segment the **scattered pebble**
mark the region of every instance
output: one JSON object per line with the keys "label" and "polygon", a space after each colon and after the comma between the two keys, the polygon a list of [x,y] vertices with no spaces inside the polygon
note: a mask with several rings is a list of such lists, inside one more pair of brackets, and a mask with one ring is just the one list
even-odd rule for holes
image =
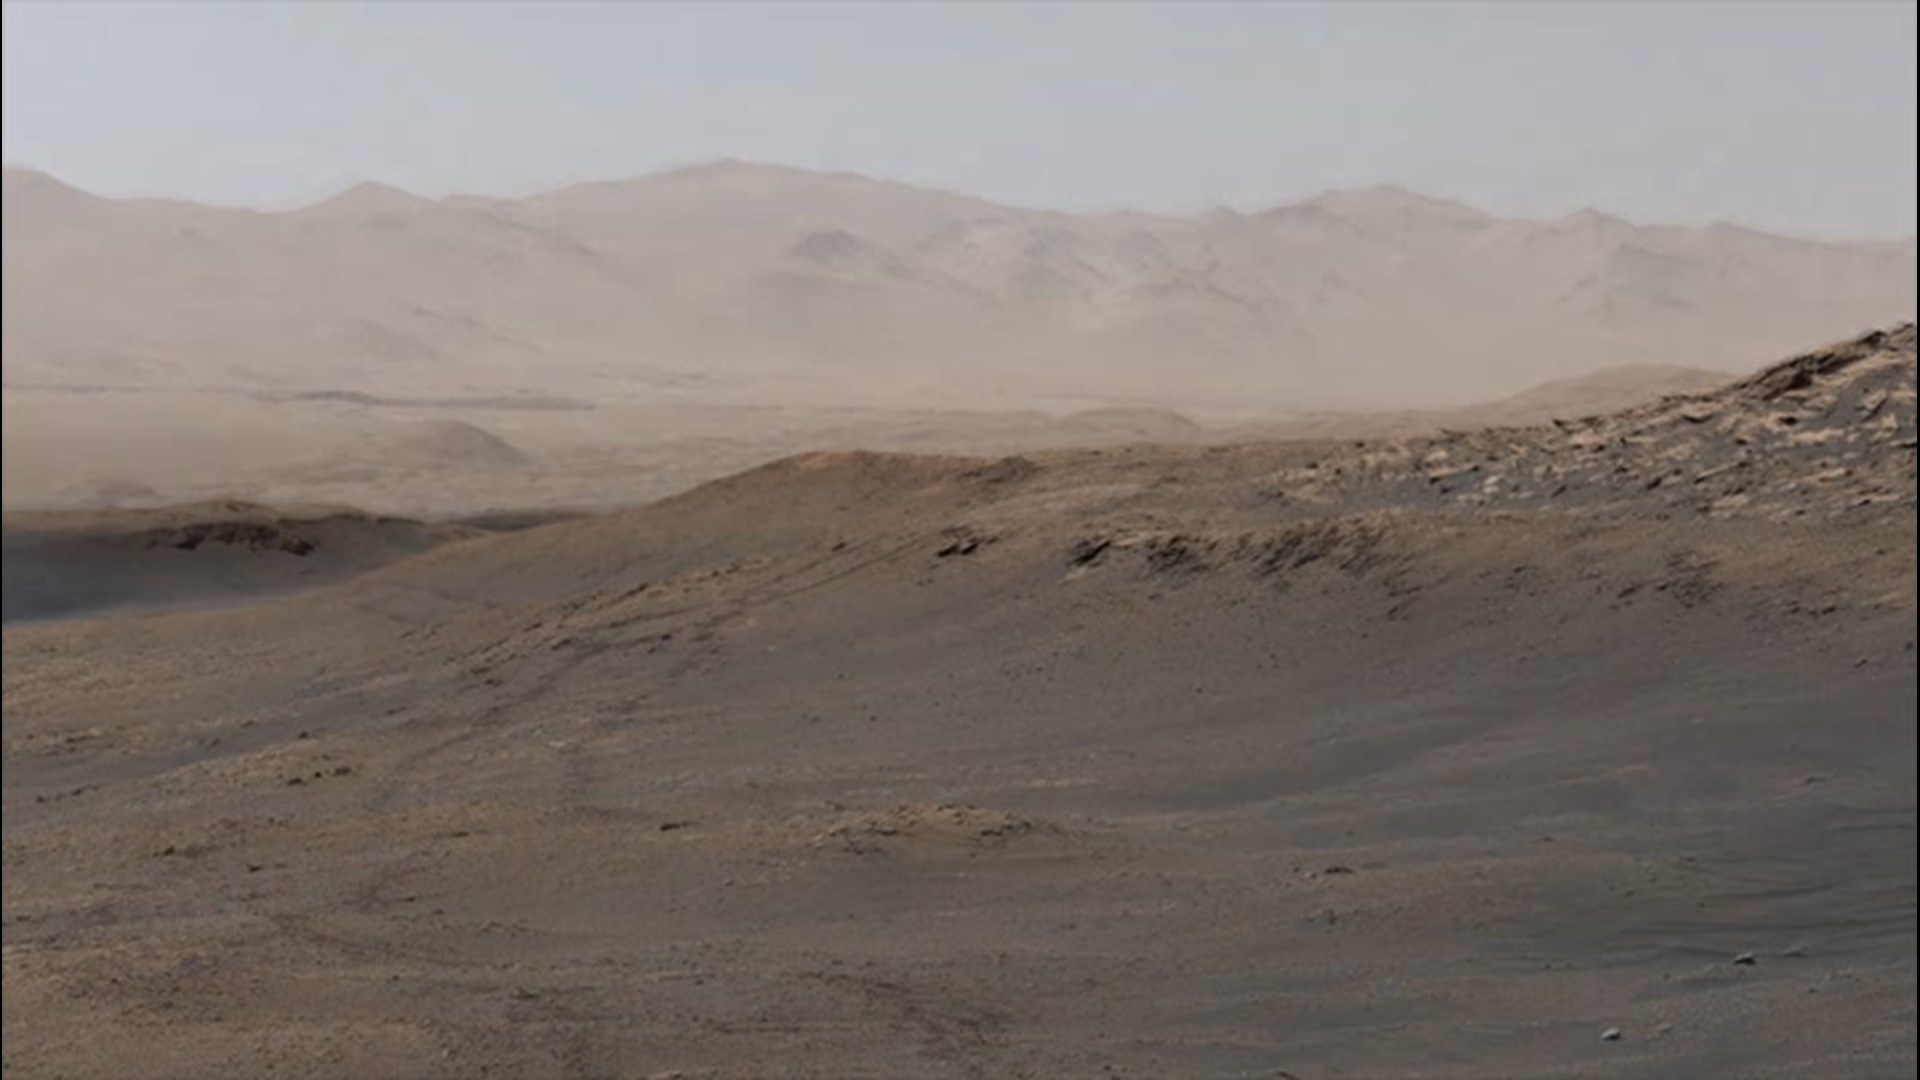
{"label": "scattered pebble", "polygon": [[1623,1034],[1621,1029],[1616,1027],[1609,1028],[1602,1032],[1600,1037],[1602,1041],[1619,1041]]}

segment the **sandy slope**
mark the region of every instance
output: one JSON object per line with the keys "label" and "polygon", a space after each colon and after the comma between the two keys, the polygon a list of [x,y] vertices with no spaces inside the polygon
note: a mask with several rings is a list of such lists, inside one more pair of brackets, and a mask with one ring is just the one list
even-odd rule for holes
{"label": "sandy slope", "polygon": [[1915,1066],[1914,344],[1910,326],[1795,360],[1742,383],[1581,423],[1413,440],[1071,451],[996,459],[822,453],[781,461],[639,510],[447,544],[344,583],[232,610],[80,620],[5,630],[5,1050],[8,1075],[761,1076],[1898,1076]]}
{"label": "sandy slope", "polygon": [[375,517],[351,510],[271,508],[231,501],[144,511],[9,513],[0,522],[5,548],[4,621],[67,617],[99,610],[213,603],[307,588],[356,575],[439,544],[484,534],[483,527]]}

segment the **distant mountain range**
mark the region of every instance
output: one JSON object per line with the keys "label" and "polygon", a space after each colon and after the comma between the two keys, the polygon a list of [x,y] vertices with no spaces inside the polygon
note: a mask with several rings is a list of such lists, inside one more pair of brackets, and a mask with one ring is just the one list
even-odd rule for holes
{"label": "distant mountain range", "polygon": [[1021,209],[865,177],[729,162],[511,200],[465,197],[431,200],[370,183],[298,211],[262,212],[162,200],[103,200],[35,171],[7,169],[4,194],[4,379],[9,385],[147,386],[381,393],[538,393],[595,398],[893,406],[1157,405],[1249,411],[1455,406],[1606,368],[1662,363],[1732,371],[1915,313],[1915,242],[1818,243],[1730,227],[1641,226],[1589,210],[1551,221],[1510,220],[1392,187],[1342,191],[1256,213],[1074,215]]}

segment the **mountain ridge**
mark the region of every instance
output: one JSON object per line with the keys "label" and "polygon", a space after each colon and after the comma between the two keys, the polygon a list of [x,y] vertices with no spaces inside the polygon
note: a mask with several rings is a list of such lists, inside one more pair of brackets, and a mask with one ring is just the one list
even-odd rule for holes
{"label": "mountain ridge", "polygon": [[42,173],[7,169],[5,381],[412,393],[426,386],[479,394],[534,387],[564,396],[874,405],[1343,409],[1457,406],[1649,357],[1726,371],[1754,366],[1785,345],[1808,348],[1858,327],[1913,317],[1913,245],[1807,241],[1727,227],[1640,226],[1596,212],[1545,221],[1501,219],[1462,204],[1379,184],[1248,214],[1217,210],[1190,216],[1038,212],[864,176],[724,161],[631,180],[577,184],[521,199],[427,198],[366,182],[304,208],[272,212],[89,196]]}
{"label": "mountain ridge", "polygon": [[65,179],[52,170],[14,163],[0,168],[8,187],[16,184],[55,187],[105,203],[165,203],[211,210],[267,215],[291,215],[329,204],[355,192],[377,192],[431,205],[487,205],[522,203],[580,190],[612,190],[659,182],[686,182],[728,176],[785,177],[869,185],[976,202],[1002,210],[1088,220],[1127,218],[1197,221],[1219,215],[1241,219],[1281,211],[1332,205],[1392,201],[1497,221],[1546,225],[1594,221],[1637,229],[1687,229],[1742,232],[1777,240],[1836,247],[1876,246],[1901,247],[1920,242],[1916,235],[1839,237],[1806,235],[1721,219],[1692,224],[1669,221],[1641,221],[1591,205],[1558,214],[1509,216],[1486,210],[1466,200],[1428,194],[1394,183],[1382,182],[1330,188],[1294,200],[1240,207],[1217,204],[1191,212],[1144,210],[1129,206],[1098,210],[1075,210],[974,196],[951,188],[894,179],[851,170],[820,170],[754,159],[720,158],[647,172],[543,185],[517,195],[456,191],[427,196],[399,184],[375,179],[358,179],[330,192],[299,202],[270,206],[216,202],[175,195],[107,195]]}

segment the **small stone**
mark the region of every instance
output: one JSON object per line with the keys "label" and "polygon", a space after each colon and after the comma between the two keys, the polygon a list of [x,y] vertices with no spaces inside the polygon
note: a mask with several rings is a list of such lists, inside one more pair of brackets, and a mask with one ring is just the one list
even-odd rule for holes
{"label": "small stone", "polygon": [[1734,957],[1733,962],[1735,965],[1752,966],[1757,964],[1757,958],[1753,952],[1742,952]]}
{"label": "small stone", "polygon": [[1602,1032],[1600,1037],[1602,1041],[1619,1041],[1623,1034],[1620,1028],[1614,1028],[1609,1028]]}

